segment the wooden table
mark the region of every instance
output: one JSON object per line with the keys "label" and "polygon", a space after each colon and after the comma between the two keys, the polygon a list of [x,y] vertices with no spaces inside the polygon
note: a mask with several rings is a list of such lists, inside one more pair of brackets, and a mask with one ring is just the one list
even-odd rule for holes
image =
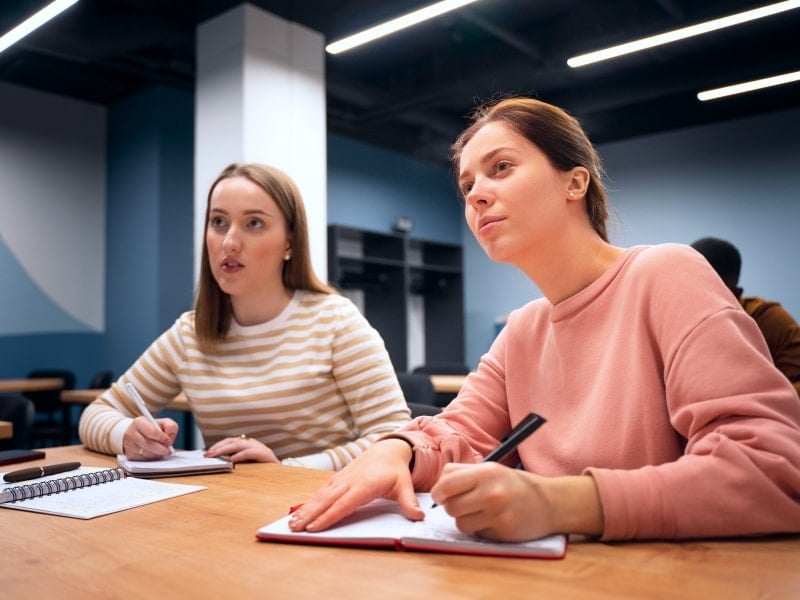
{"label": "wooden table", "polygon": [[[80,389],[66,390],[62,391],[61,396],[62,401],[69,403],[88,404],[93,401],[106,390],[101,388],[96,389]],[[185,394],[181,393],[176,396],[166,408],[167,409],[190,413],[191,409]]]}
{"label": "wooden table", "polygon": [[434,374],[429,376],[436,392],[438,393],[457,394],[459,391],[466,377],[465,375],[436,375]]}
{"label": "wooden table", "polygon": [[[180,393],[167,405],[166,409],[179,411],[185,413],[182,429],[184,440],[184,448],[191,449],[194,447],[194,424],[193,415],[187,398],[184,393]],[[61,400],[66,403],[84,404],[88,404],[93,401],[106,390],[101,388],[96,389],[83,389],[63,390],[61,393]]]}
{"label": "wooden table", "polygon": [[[18,393],[59,390],[64,387],[64,380],[60,378],[23,378],[19,379],[0,379],[0,393]],[[62,407],[62,443],[69,442],[72,434],[70,408],[67,404]],[[14,436],[9,434],[8,438],[4,438],[0,434],[0,439],[9,439]],[[2,396],[0,396],[0,402],[2,402]]]}
{"label": "wooden table", "polygon": [[[756,540],[622,543],[572,542],[564,560],[493,558],[349,548],[273,544],[255,541],[256,529],[285,515],[290,506],[306,500],[329,475],[325,472],[256,463],[238,465],[232,474],[172,478],[168,481],[206,485],[205,491],[86,521],[0,508],[3,530],[2,592],[4,597],[113,598],[165,597],[190,598],[395,599],[417,598],[443,600],[542,598],[577,599],[665,598],[734,600],[760,598],[796,600],[800,595],[800,535]],[[47,461],[30,461],[28,466],[79,459],[86,466],[113,466],[115,459],[75,447],[47,448]]]}
{"label": "wooden table", "polygon": [[[166,408],[187,413],[183,429],[184,437],[184,447],[191,448],[193,444],[193,425],[191,409],[185,394],[180,392]],[[458,392],[466,376],[461,375],[429,375],[437,393],[446,395],[447,401]],[[74,389],[61,391],[61,400],[67,403],[89,404],[106,390],[102,389]],[[443,400],[442,405],[447,403]]]}
{"label": "wooden table", "polygon": [[50,390],[58,390],[64,387],[64,380],[60,378],[27,378],[23,379],[0,379],[0,393],[11,392],[45,391]]}
{"label": "wooden table", "polygon": [[13,438],[13,423],[8,421],[0,421],[0,439],[9,439]]}

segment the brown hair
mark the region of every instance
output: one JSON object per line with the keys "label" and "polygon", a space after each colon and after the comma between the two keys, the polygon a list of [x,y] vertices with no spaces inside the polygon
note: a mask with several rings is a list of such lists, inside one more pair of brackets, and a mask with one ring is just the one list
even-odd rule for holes
{"label": "brown hair", "polygon": [[[311,264],[307,218],[301,194],[293,181],[286,173],[272,166],[251,163],[247,164],[234,163],[225,168],[211,185],[208,193],[204,231],[208,228],[210,202],[213,191],[220,181],[228,178],[243,177],[260,187],[275,201],[285,219],[291,251],[289,260],[284,261],[282,278],[284,286],[291,291],[297,289],[330,294],[336,292],[317,277]],[[200,345],[206,351],[213,350],[219,342],[223,340],[229,328],[233,314],[229,295],[221,290],[211,271],[207,245],[204,240],[202,247],[202,254],[199,277],[199,283],[194,305],[195,315],[195,327]]]}
{"label": "brown hair", "polygon": [[472,114],[472,123],[459,136],[451,147],[451,162],[455,173],[458,178],[461,157],[464,147],[483,126],[492,122],[502,122],[534,144],[545,154],[554,167],[565,172],[579,166],[586,168],[591,176],[585,199],[585,204],[591,225],[604,241],[608,241],[606,222],[609,216],[608,201],[603,183],[604,171],[598,154],[577,120],[562,109],[550,104],[534,99],[521,97],[505,99],[478,107]]}

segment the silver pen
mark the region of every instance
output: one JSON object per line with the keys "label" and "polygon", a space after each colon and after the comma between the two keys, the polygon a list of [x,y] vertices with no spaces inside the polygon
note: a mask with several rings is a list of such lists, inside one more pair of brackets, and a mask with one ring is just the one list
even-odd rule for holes
{"label": "silver pen", "polygon": [[[154,425],[160,429],[160,427],[153,416],[147,408],[143,400],[134,386],[129,381],[126,385],[129,394],[132,398],[143,416]],[[169,446],[170,452],[174,456],[175,451],[173,446]]]}

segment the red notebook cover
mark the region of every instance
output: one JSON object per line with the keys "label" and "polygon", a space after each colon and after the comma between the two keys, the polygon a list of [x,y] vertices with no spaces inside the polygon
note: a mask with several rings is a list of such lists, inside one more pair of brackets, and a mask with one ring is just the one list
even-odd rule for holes
{"label": "red notebook cover", "polygon": [[[560,534],[526,542],[497,542],[460,532],[455,525],[455,520],[446,513],[443,507],[427,509],[424,521],[411,521],[402,515],[396,502],[380,499],[365,505],[336,525],[322,532],[315,533],[291,531],[288,526],[290,514],[259,529],[255,535],[260,541],[379,548],[393,548],[399,550],[494,556],[559,559],[566,555],[567,537]],[[418,497],[421,507],[429,507],[433,504],[430,494],[420,493]]]}

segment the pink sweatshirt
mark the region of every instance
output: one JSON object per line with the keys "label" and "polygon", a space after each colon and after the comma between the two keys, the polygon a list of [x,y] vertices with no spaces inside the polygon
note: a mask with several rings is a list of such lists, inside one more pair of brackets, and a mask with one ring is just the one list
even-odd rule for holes
{"label": "pink sweatshirt", "polygon": [[414,484],[418,490],[431,489],[445,462],[477,462],[500,442],[508,430],[532,410],[548,421],[519,447],[519,457],[527,471],[549,476],[588,473],[596,480],[606,524],[602,539],[714,537],[800,531],[800,401],[790,382],[774,366],[760,331],[702,256],[687,246],[666,244],[629,248],[596,282],[555,307],[541,298],[512,313],[507,324],[473,374],[469,375],[459,395],[439,417],[421,417],[400,430],[415,448]]}

